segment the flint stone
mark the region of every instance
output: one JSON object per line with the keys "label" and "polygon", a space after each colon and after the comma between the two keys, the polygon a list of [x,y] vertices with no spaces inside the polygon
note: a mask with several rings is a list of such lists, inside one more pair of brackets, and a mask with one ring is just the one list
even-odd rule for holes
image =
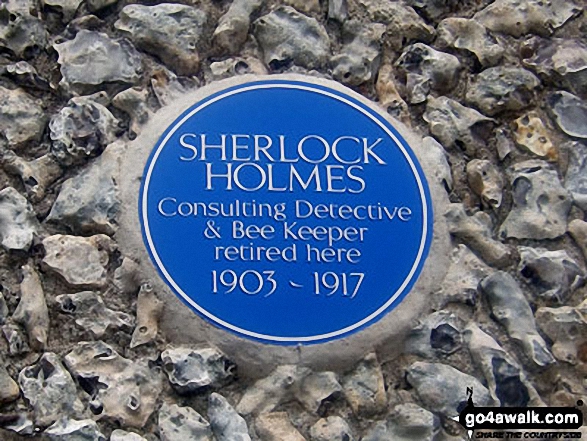
{"label": "flint stone", "polygon": [[351,430],[347,422],[339,416],[331,416],[318,420],[310,429],[311,441],[355,441]]}
{"label": "flint stone", "polygon": [[62,14],[64,22],[68,22],[72,20],[76,14],[77,11],[83,0],[43,0],[43,3],[46,5],[56,9]]}
{"label": "flint stone", "polygon": [[217,28],[215,30],[213,36],[214,47],[219,49],[221,53],[233,55],[237,53],[245,42],[247,38],[250,25],[250,17],[262,4],[263,0],[233,0],[227,12],[219,19]]}
{"label": "flint stone", "polygon": [[28,196],[32,202],[37,202],[43,199],[45,195],[46,189],[62,175],[63,171],[57,159],[50,153],[45,154],[38,158],[29,161],[16,155],[13,151],[0,147],[0,164],[7,172],[19,176]]}
{"label": "flint stone", "polygon": [[516,127],[515,136],[517,144],[533,154],[541,158],[545,158],[551,160],[556,160],[558,156],[558,152],[552,142],[544,123],[537,112],[532,111],[518,118],[515,122]]}
{"label": "flint stone", "polygon": [[143,427],[155,409],[155,405],[162,388],[160,374],[150,369],[146,360],[135,362],[122,357],[110,346],[101,341],[94,342],[80,342],[75,347],[64,359],[66,365],[69,370],[78,380],[91,399],[90,407],[98,419],[107,418],[132,427]]}
{"label": "flint stone", "polygon": [[458,58],[450,54],[438,51],[422,43],[416,43],[407,47],[397,61],[395,65],[406,74],[406,87],[408,91],[408,100],[413,104],[423,103],[431,90],[436,90],[442,92],[451,90],[458,83],[458,74],[461,68]]}
{"label": "flint stone", "polygon": [[99,157],[80,173],[64,182],[57,198],[46,220],[50,222],[56,222],[68,226],[76,233],[102,233],[110,235],[114,234],[117,226],[117,220],[120,204],[117,182],[118,164],[121,153],[125,148],[119,144],[113,144],[106,149],[103,154]]}
{"label": "flint stone", "polygon": [[272,412],[278,405],[290,400],[295,397],[300,382],[311,373],[310,369],[304,367],[291,365],[278,366],[268,377],[259,380],[246,390],[236,408],[238,413],[245,416],[250,415],[258,415],[264,413]]}
{"label": "flint stone", "polygon": [[0,293],[0,325],[3,325],[8,317],[9,313],[9,310],[6,301],[1,291]]}
{"label": "flint stone", "polygon": [[59,305],[62,312],[74,315],[76,324],[82,328],[91,332],[95,337],[100,338],[109,330],[127,330],[132,329],[134,322],[133,317],[125,313],[107,308],[101,296],[94,292],[86,291],[73,294],[59,295],[55,299]]}
{"label": "flint stone", "polygon": [[0,364],[0,405],[8,403],[14,401],[19,398],[20,394],[20,390],[18,384],[11,378],[4,365],[5,364]]}
{"label": "flint stone", "polygon": [[119,122],[106,107],[107,103],[107,95],[103,93],[97,93],[93,95],[72,98],[65,107],[52,117],[49,126],[52,143],[51,152],[58,161],[66,166],[84,161],[88,158],[99,155],[108,144],[115,141],[120,131],[118,127]]}
{"label": "flint stone", "polygon": [[286,412],[275,412],[260,415],[257,419],[255,425],[258,435],[265,441],[307,441],[292,424]]}
{"label": "flint stone", "polygon": [[453,188],[453,181],[451,169],[447,159],[447,155],[442,145],[433,138],[431,137],[424,137],[423,142],[424,148],[421,154],[425,159],[423,160],[435,165],[431,177],[428,173],[428,179],[433,178],[444,188],[448,191]]}
{"label": "flint stone", "polygon": [[548,366],[555,361],[545,342],[538,332],[533,314],[529,304],[519,286],[510,274],[500,271],[485,278],[479,285],[487,298],[493,315],[506,329],[510,337],[521,345],[525,353],[537,366],[542,367]]}
{"label": "flint stone", "polygon": [[133,432],[128,432],[118,429],[117,429],[112,432],[110,439],[110,441],[147,441],[145,438]]}
{"label": "flint stone", "polygon": [[210,425],[198,412],[189,407],[180,407],[174,404],[170,405],[164,403],[159,412],[158,419],[159,434],[161,441],[212,441],[213,437]]}
{"label": "flint stone", "polygon": [[585,341],[587,337],[587,323],[584,316],[587,312],[587,306],[585,302],[577,307],[562,306],[557,308],[543,307],[539,308],[536,312],[536,319],[544,333],[554,342],[552,349],[553,355],[560,361],[575,365],[580,361],[584,362],[580,354]]}
{"label": "flint stone", "polygon": [[587,222],[583,221],[579,219],[575,219],[569,223],[569,232],[581,250],[585,259],[587,260]]}
{"label": "flint stone", "polygon": [[40,278],[33,265],[30,262],[22,267],[23,280],[20,285],[21,299],[13,315],[13,320],[18,323],[24,326],[27,331],[30,346],[33,350],[42,351],[46,348],[49,329],[49,316],[44,293]]}
{"label": "flint stone", "polygon": [[477,75],[473,81],[469,84],[465,99],[486,114],[492,116],[506,110],[515,111],[521,110],[529,105],[534,96],[534,91],[540,84],[539,79],[532,73],[524,69],[513,67],[490,67]]}
{"label": "flint stone", "polygon": [[149,119],[151,115],[151,111],[147,105],[149,94],[146,89],[129,88],[117,94],[112,100],[113,106],[123,111],[129,115],[130,119],[129,131],[130,129],[129,137],[138,134],[141,128]]}
{"label": "flint stone", "polygon": [[427,101],[426,111],[423,116],[424,119],[429,125],[431,133],[447,148],[453,147],[457,147],[463,150],[469,154],[473,155],[477,149],[484,145],[484,133],[490,125],[496,121],[487,117],[475,110],[464,106],[458,102],[444,96],[436,98],[430,96]]}
{"label": "flint stone", "polygon": [[505,238],[532,239],[554,239],[566,233],[567,229],[567,218],[572,202],[571,195],[560,183],[557,173],[548,163],[538,160],[531,160],[515,164],[511,170],[511,184],[513,200],[513,207],[500,228],[500,235]]}
{"label": "flint stone", "polygon": [[474,54],[483,66],[492,66],[497,64],[503,56],[504,52],[504,48],[488,33],[486,28],[476,20],[456,17],[451,17],[441,21],[437,29],[437,44],[441,47],[451,47],[465,50]]}
{"label": "flint stone", "polygon": [[[40,19],[29,14],[29,12],[19,11],[12,12],[3,7],[0,10],[0,47],[4,47],[13,53],[17,58],[29,58],[36,55],[43,50],[47,44],[47,32],[43,23]],[[6,5],[3,2],[2,6]]]}
{"label": "flint stone", "polygon": [[2,331],[8,343],[8,351],[10,355],[19,355],[27,353],[30,351],[27,341],[26,337],[20,327],[10,322],[2,326]]}
{"label": "flint stone", "polygon": [[20,250],[27,251],[32,243],[34,236],[38,234],[39,225],[33,209],[29,202],[19,192],[10,186],[0,191],[0,242],[5,249],[12,250]]}
{"label": "flint stone", "polygon": [[494,239],[492,234],[493,226],[491,218],[487,213],[480,211],[471,216],[466,214],[463,204],[452,203],[444,215],[447,220],[450,233],[462,240],[472,249],[477,252],[484,261],[493,266],[502,267],[507,266],[512,260],[512,253],[508,246]]}
{"label": "flint stone", "polygon": [[386,24],[387,29],[387,33],[390,37],[390,43],[393,50],[400,50],[405,43],[414,41],[431,42],[435,34],[434,28],[430,26],[418,15],[414,9],[399,2],[372,0],[359,0],[359,4],[363,6],[366,11],[369,18],[374,22]]}
{"label": "flint stone", "polygon": [[519,365],[491,336],[484,332],[474,323],[470,323],[464,331],[464,339],[467,343],[472,359],[481,370],[487,382],[490,394],[495,401],[506,407],[524,407],[543,404],[534,388]]}
{"label": "flint stone", "polygon": [[212,393],[209,398],[208,415],[211,427],[217,441],[251,441],[246,421],[242,418],[223,396],[216,393]]}
{"label": "flint stone", "polygon": [[563,250],[550,251],[542,248],[519,247],[519,252],[521,257],[521,261],[518,269],[523,278],[526,280],[531,288],[539,298],[552,303],[564,304],[572,293],[584,283],[584,273],[576,262]]}
{"label": "flint stone", "polygon": [[120,13],[120,19],[115,23],[115,27],[130,38],[137,47],[160,58],[168,66],[181,75],[195,75],[200,59],[198,49],[207,17],[205,12],[192,6],[170,3],[163,3],[152,6],[138,5],[134,4],[125,6]]}
{"label": "flint stone", "polygon": [[144,283],[140,288],[137,300],[136,326],[131,339],[130,348],[134,348],[152,341],[156,338],[158,331],[159,320],[163,310],[164,303],[158,297],[150,283]]}
{"label": "flint stone", "polygon": [[333,20],[342,23],[345,21],[348,15],[348,7],[347,0],[328,0],[328,11],[327,15],[329,20]]}
{"label": "flint stone", "polygon": [[454,248],[450,256],[450,266],[446,276],[441,285],[439,292],[440,300],[438,304],[439,309],[449,302],[460,302],[472,305],[476,304],[477,287],[480,281],[490,274],[493,270],[483,262],[466,246],[461,244]]}
{"label": "flint stone", "polygon": [[444,356],[449,355],[459,350],[462,345],[462,339],[461,334],[464,323],[456,315],[448,311],[438,311],[423,319],[410,333],[406,339],[405,344],[405,349],[407,353],[414,354],[427,358],[432,358],[436,356]]}
{"label": "flint stone", "polygon": [[0,86],[0,134],[5,137],[8,143],[11,148],[17,147],[26,142],[40,140],[44,130],[47,119],[40,103],[21,89],[17,89],[11,90]]}
{"label": "flint stone", "polygon": [[532,33],[547,36],[555,29],[559,28],[567,21],[581,12],[581,8],[571,0],[542,1],[538,0],[496,0],[481,11],[477,12],[473,18],[481,23],[492,31],[505,33],[517,37],[525,34]]}
{"label": "flint stone", "polygon": [[109,253],[114,247],[114,242],[106,235],[97,235],[89,237],[84,237],[60,235],[53,235],[43,240],[43,244],[46,254],[43,260],[44,265],[64,278],[69,285],[73,286],[101,288],[107,283],[107,266],[109,259]]}
{"label": "flint stone", "polygon": [[387,424],[388,438],[383,438],[378,441],[390,440],[399,441],[432,441],[437,440],[441,431],[439,418],[430,412],[413,403],[399,404],[392,410]]}
{"label": "flint stone", "polygon": [[467,178],[471,189],[482,199],[483,203],[493,208],[499,208],[502,201],[502,195],[504,183],[502,176],[499,170],[492,162],[487,160],[474,159],[466,165]]}
{"label": "flint stone", "polygon": [[587,94],[587,45],[582,40],[553,38],[543,39],[539,37],[535,37],[523,43],[525,44],[522,46],[523,64],[537,72],[550,78],[556,83],[561,82],[575,92],[583,95]]}
{"label": "flint stone", "polygon": [[341,50],[341,53],[336,55],[331,58],[331,64],[333,67],[333,75],[335,79],[347,84],[356,86],[367,82],[374,81],[378,71],[381,57],[380,51],[382,46],[380,44],[381,38],[385,31],[385,27],[381,24],[362,25],[356,21],[347,21],[343,27],[343,39],[344,45]]}
{"label": "flint stone", "polygon": [[491,405],[493,401],[490,396],[489,392],[477,379],[450,366],[439,363],[415,362],[407,369],[407,381],[415,388],[418,395],[426,408],[433,410],[437,413],[450,418],[457,416],[467,403],[466,394],[467,387],[473,388],[475,395],[475,405],[480,407]]}
{"label": "flint stone", "polygon": [[565,91],[559,91],[550,95],[547,100],[550,107],[550,111],[555,122],[562,131],[568,135],[577,138],[587,138],[587,103],[579,98]]}
{"label": "flint stone", "polygon": [[209,69],[205,73],[205,78],[207,82],[217,81],[225,78],[252,73],[261,75],[265,75],[268,73],[264,64],[258,59],[251,57],[242,58],[238,57],[234,58],[229,58],[225,60],[210,63]]}
{"label": "flint stone", "polygon": [[95,421],[89,419],[81,420],[74,420],[66,418],[62,418],[43,432],[48,436],[51,441],[106,441],[106,437],[101,433]]}
{"label": "flint stone", "polygon": [[35,424],[39,426],[48,426],[63,417],[79,412],[81,405],[77,398],[76,386],[68,371],[64,368],[56,354],[48,352],[41,357],[37,364],[25,368],[20,372],[18,380],[24,397],[33,409]]}
{"label": "flint stone", "polygon": [[584,211],[587,211],[587,142],[571,142],[564,146],[569,153],[569,162],[565,178],[565,188],[571,193],[574,203]]}
{"label": "flint stone", "polygon": [[331,372],[317,372],[306,376],[300,383],[299,388],[296,392],[296,397],[304,406],[307,410],[316,414],[324,403],[342,393],[342,388],[335,373]]}
{"label": "flint stone", "polygon": [[80,30],[74,39],[53,46],[59,55],[58,61],[60,65],[63,78],[60,83],[68,90],[86,87],[94,88],[104,83],[117,82],[127,84],[133,84],[139,81],[142,69],[140,55],[132,45],[125,40],[115,41],[103,33],[86,30]]}
{"label": "flint stone", "polygon": [[217,387],[222,385],[234,375],[235,366],[218,349],[211,347],[202,347],[193,349],[184,347],[166,349],[161,355],[164,370],[169,378],[169,380],[177,391],[184,394],[196,392],[204,387]]}
{"label": "flint stone", "polygon": [[273,70],[278,70],[291,64],[297,65],[309,69],[313,69],[324,66],[330,54],[330,41],[326,30],[316,19],[305,16],[289,6],[279,6],[272,12],[257,19],[254,23],[254,33],[263,51],[265,64]]}
{"label": "flint stone", "polygon": [[343,378],[342,386],[345,396],[355,415],[370,415],[375,414],[384,410],[387,404],[387,398],[384,381],[380,365],[375,354],[371,353],[366,356],[354,369]]}
{"label": "flint stone", "polygon": [[386,63],[380,67],[375,86],[380,106],[384,108],[388,113],[408,126],[411,124],[410,117],[407,104],[400,95],[397,89],[393,65]]}
{"label": "flint stone", "polygon": [[87,0],[86,3],[87,7],[90,12],[95,12],[100,11],[100,10],[113,5],[117,3],[119,1],[117,0]]}

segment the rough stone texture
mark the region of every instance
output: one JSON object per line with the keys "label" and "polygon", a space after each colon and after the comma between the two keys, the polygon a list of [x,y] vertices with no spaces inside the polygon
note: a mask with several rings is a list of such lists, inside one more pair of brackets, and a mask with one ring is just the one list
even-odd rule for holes
{"label": "rough stone texture", "polygon": [[520,110],[528,106],[533,98],[534,89],[538,87],[540,83],[539,79],[532,73],[524,69],[512,67],[493,67],[485,70],[475,77],[469,84],[466,95],[466,100],[470,103],[479,108],[485,114],[492,116],[506,110],[515,111]]}
{"label": "rough stone texture", "polygon": [[67,89],[77,89],[87,86],[97,86],[106,82],[116,82],[132,84],[139,80],[141,71],[141,63],[140,56],[134,48],[125,40],[115,41],[103,33],[86,30],[80,30],[73,39],[53,46],[59,55],[58,63],[60,64],[63,78],[60,84]]}
{"label": "rough stone texture", "polygon": [[42,240],[46,252],[43,262],[45,266],[60,275],[70,285],[76,287],[94,287],[99,288],[105,285],[107,280],[106,268],[109,258],[109,254],[114,244],[108,236],[102,235],[97,235],[86,238],[77,236],[55,235]]}
{"label": "rough stone texture", "polygon": [[416,362],[407,368],[407,381],[414,387],[424,406],[430,410],[447,417],[455,417],[466,404],[466,395],[461,391],[466,391],[466,387],[473,388],[475,395],[475,405],[480,406],[492,405],[492,400],[487,389],[474,377],[460,371],[449,365],[438,363]]}
{"label": "rough stone texture", "polygon": [[475,363],[481,370],[487,382],[490,394],[494,401],[500,403],[501,406],[516,407],[538,406],[543,404],[538,394],[527,378],[525,373],[518,364],[491,336],[484,332],[475,323],[470,323],[464,331],[464,337],[471,355]]}
{"label": "rough stone texture", "polygon": [[[323,0],[246,0],[190,2],[191,7],[209,18],[203,26],[188,29],[200,37],[194,48],[200,62],[186,75],[176,75],[179,63],[164,61],[174,53],[187,54],[188,39],[170,44],[179,27],[165,26],[167,50],[132,49],[128,33],[114,27],[127,3],[110,0],[5,0],[0,7],[0,190],[15,189],[30,202],[23,213],[42,222],[21,248],[0,249],[0,440],[35,439],[68,441],[95,440],[154,441],[161,439],[157,424],[158,406],[191,406],[211,422],[202,438],[263,440],[256,420],[260,413],[287,412],[279,417],[294,439],[349,438],[364,441],[463,441],[465,434],[419,394],[422,390],[405,381],[405,368],[422,357],[472,375],[487,387],[494,404],[575,406],[578,399],[587,400],[584,378],[587,338],[585,286],[580,284],[587,264],[585,113],[587,94],[586,15],[574,12],[582,7],[579,1],[457,0]],[[116,157],[109,145],[118,140],[126,142],[166,122],[161,106],[177,107],[198,94],[193,90],[225,78],[283,70],[332,79],[334,57],[359,70],[346,81],[355,91],[426,138],[424,143],[408,139],[425,167],[431,188],[435,205],[442,197],[459,204],[448,210],[454,250],[447,248],[434,266],[433,292],[419,313],[418,355],[400,353],[406,333],[383,341],[370,333],[389,317],[395,326],[415,308],[392,314],[348,340],[325,345],[328,357],[315,357],[316,345],[277,349],[269,359],[264,345],[243,341],[231,352],[225,342],[232,336],[205,326],[191,329],[181,317],[182,305],[153,278],[143,260],[122,245],[126,231],[120,221],[126,207],[136,213],[136,202],[123,202],[117,215],[99,219],[81,214],[79,221],[46,218],[64,199],[66,187],[92,169],[106,167],[99,155]],[[82,339],[95,337],[74,323],[78,316],[65,316],[58,301],[90,288],[68,284],[42,263],[44,255],[42,240],[60,233],[86,236],[107,232],[122,247],[112,252],[99,288],[92,288],[105,302],[95,315],[84,313],[88,328],[103,332],[105,310],[125,313],[136,321],[136,327],[108,328],[102,338],[125,359],[156,372],[160,354],[172,345],[193,345],[192,340],[220,347],[238,363],[238,376],[183,396],[161,375],[163,387],[137,392],[96,372],[62,390],[54,376],[68,371],[50,364],[40,367],[42,327],[31,324],[39,309],[28,301],[46,298],[50,319],[44,352],[68,355]],[[520,323],[518,332],[539,332],[555,358],[548,368],[537,366],[523,344],[516,344],[508,326],[501,329],[479,282],[502,268],[520,283],[506,295],[529,299],[538,326],[529,326],[531,312]],[[424,43],[459,58],[461,70],[447,91],[431,90],[426,103],[410,104],[405,73],[393,63],[415,43]],[[379,414],[354,413],[341,386],[349,370],[376,346],[378,364],[389,401]],[[278,44],[288,49],[287,58],[267,66],[257,28],[249,24],[286,4],[298,11],[264,38],[288,35]],[[555,238],[502,237],[499,228],[508,219],[525,229],[516,197],[527,193],[540,221],[530,229],[553,233],[545,220],[563,222]],[[60,420],[45,434],[27,397],[14,383],[20,371],[37,371],[29,381],[48,385],[33,395]],[[515,167],[537,156],[549,162],[543,182],[513,182]],[[142,162],[136,158],[116,182],[120,191],[137,192]],[[142,405],[152,399],[152,415],[135,430],[125,420],[138,395]],[[518,70],[510,85],[497,74],[479,89],[479,79],[489,67],[501,70],[528,69],[542,82]],[[109,418],[97,394],[104,378],[119,400],[108,408]],[[467,399],[462,383],[437,399],[443,404]],[[465,99],[475,88],[489,95],[478,100],[497,112],[493,120],[477,102]],[[447,379],[430,369],[430,392],[442,391]],[[33,275],[21,280],[21,269],[28,264],[39,277],[23,297],[20,285],[32,285]],[[574,204],[567,213],[558,212],[559,179],[568,192],[562,204]],[[68,261],[68,268],[85,268],[85,252],[76,251]],[[17,223],[15,214],[1,211],[0,231]],[[73,212],[84,213],[93,206],[89,200],[69,204]],[[131,144],[133,150],[149,150],[152,141]],[[284,441],[274,423],[269,426],[274,440]],[[540,139],[545,133],[554,147],[543,148]],[[246,411],[241,417],[229,408],[236,403]],[[386,28],[380,39],[366,31]],[[153,2],[139,1],[135,7],[150,9]],[[75,193],[89,197],[89,183]],[[77,395],[84,402],[62,407]],[[434,213],[444,223],[442,203]],[[344,82],[345,69],[339,70],[337,82]],[[134,217],[129,229],[140,230]],[[404,327],[406,332],[418,324],[414,321]],[[510,309],[528,312],[524,305]],[[3,235],[15,241],[19,234]],[[353,350],[355,341],[364,351]],[[177,334],[168,326],[176,322]]]}
{"label": "rough stone texture", "polygon": [[480,286],[490,305],[493,315],[506,329],[511,338],[522,346],[526,354],[537,366],[544,367],[553,363],[554,359],[545,342],[538,332],[532,311],[529,304],[519,286],[510,274],[499,271],[482,280]]}
{"label": "rough stone texture", "polygon": [[569,153],[569,163],[565,177],[565,188],[570,192],[575,205],[587,212],[587,143],[583,142],[571,142],[564,146]]}
{"label": "rough stone texture", "polygon": [[537,112],[533,111],[522,116],[515,121],[516,128],[515,135],[516,144],[538,157],[553,160],[557,160],[558,153],[545,126],[545,124]]}
{"label": "rough stone texture", "polygon": [[29,14],[29,11],[8,11],[3,8],[0,12],[0,46],[11,52],[18,57],[29,58],[36,55],[44,49],[47,43],[47,33],[43,22],[38,18]]}
{"label": "rough stone texture", "polygon": [[330,54],[330,42],[328,34],[322,25],[315,19],[304,15],[289,6],[280,6],[272,12],[254,21],[254,33],[262,49],[265,63],[272,70],[278,70],[292,64],[310,69],[324,66]]}
{"label": "rough stone texture", "polygon": [[390,45],[395,50],[401,49],[404,44],[416,41],[421,41],[427,43],[431,41],[435,34],[434,28],[429,25],[418,15],[414,9],[399,2],[393,2],[373,0],[359,0],[359,4],[365,9],[370,19],[376,22],[385,24],[387,28],[387,33],[390,37]]}
{"label": "rough stone texture", "polygon": [[515,0],[497,0],[477,13],[474,18],[493,31],[506,33],[517,37],[529,33],[536,33],[542,35],[548,35],[555,29],[560,27],[568,20],[580,12],[581,8],[572,0],[549,1],[531,0],[522,2]]}
{"label": "rough stone texture", "polygon": [[234,375],[234,365],[218,349],[211,347],[202,347],[193,349],[184,347],[166,349],[161,355],[164,370],[169,378],[169,380],[180,393],[193,393],[205,387],[216,387],[221,385]]}
{"label": "rough stone texture", "polygon": [[106,437],[101,433],[96,422],[90,419],[81,420],[77,420],[62,418],[50,427],[44,432],[49,438],[50,441],[106,441]]}
{"label": "rough stone texture", "polygon": [[434,301],[441,307],[448,303],[455,302],[465,303],[471,305],[476,304],[477,289],[479,282],[491,273],[492,269],[478,258],[471,250],[464,245],[460,245],[453,250],[450,256],[450,268],[440,287],[438,294],[439,299]]}
{"label": "rough stone texture", "polygon": [[159,434],[161,441],[174,441],[178,440],[193,441],[213,441],[213,435],[209,423],[197,412],[189,407],[180,407],[174,404],[170,405],[164,403],[159,412],[158,421]]}
{"label": "rough stone texture", "polygon": [[141,286],[139,292],[137,302],[136,325],[129,348],[134,348],[138,346],[143,345],[152,341],[156,338],[158,331],[158,326],[160,317],[163,311],[164,304],[157,296],[150,284],[146,283]]}
{"label": "rough stone texture", "polygon": [[569,256],[566,251],[562,250],[551,251],[539,248],[523,247],[519,247],[519,252],[521,259],[518,269],[521,275],[530,286],[531,289],[537,297],[551,303],[564,304],[568,298],[584,281],[584,273],[576,261]]}
{"label": "rough stone texture", "polygon": [[110,346],[101,341],[78,343],[75,347],[64,359],[67,368],[83,387],[91,400],[89,406],[98,419],[105,418],[133,427],[143,427],[155,409],[155,405],[162,388],[160,374],[149,367],[146,360],[132,361],[121,356]]}
{"label": "rough stone texture", "polygon": [[207,16],[205,12],[192,6],[170,3],[163,3],[152,6],[134,5],[125,6],[120,13],[120,19],[115,23],[115,27],[130,38],[137,47],[160,58],[169,67],[179,74],[184,75],[192,75],[196,72],[200,59],[198,48],[204,26],[207,20]]}
{"label": "rough stone texture", "polygon": [[422,43],[416,43],[406,48],[396,63],[397,67],[406,74],[406,88],[408,92],[408,101],[413,104],[423,103],[432,89],[441,92],[449,91],[457,84],[458,78],[458,74],[461,68],[460,60],[453,55],[438,51]]}
{"label": "rough stone texture", "polygon": [[565,91],[560,91],[552,94],[548,99],[548,103],[554,120],[560,129],[568,135],[577,138],[587,138],[587,129],[585,126],[587,123],[587,103],[579,98]]}
{"label": "rough stone texture", "polygon": [[237,53],[238,51],[246,41],[250,25],[251,15],[260,7],[263,2],[262,0],[234,0],[225,14],[219,20],[213,35],[213,42],[215,47],[219,52],[232,55]]}
{"label": "rough stone texture", "polygon": [[14,321],[22,325],[27,331],[29,339],[29,345],[33,350],[40,351],[45,350],[47,343],[49,328],[49,316],[45,296],[39,275],[32,264],[22,266],[22,271],[23,279],[20,285],[20,290],[21,296],[20,301],[12,317]]}
{"label": "rough stone texture", "polygon": [[251,441],[246,422],[227,401],[222,395],[216,393],[212,393],[209,398],[208,415],[211,427],[217,441]]}
{"label": "rough stone texture", "polygon": [[292,424],[286,412],[275,412],[273,413],[263,414],[257,418],[255,425],[257,432],[262,439],[268,441],[307,441]]}
{"label": "rough stone texture", "polygon": [[557,38],[545,39],[538,37],[534,37],[525,41],[521,51],[523,64],[556,83],[561,83],[575,92],[584,96],[587,91],[587,44],[578,39],[563,39]]}
{"label": "rough stone texture", "polygon": [[311,441],[355,441],[350,428],[344,419],[338,416],[330,416],[330,417],[319,419],[310,429]]}
{"label": "rough stone texture", "polygon": [[310,374],[310,370],[299,366],[283,365],[274,370],[270,375],[265,378],[259,380],[253,385],[246,390],[236,408],[237,412],[242,415],[246,416],[251,414],[256,415],[272,412],[278,405],[283,403],[292,399],[301,380]]}
{"label": "rough stone texture", "polygon": [[101,156],[91,163],[85,170],[74,177],[65,181],[48,217],[47,222],[60,223],[69,227],[73,232],[82,234],[101,233],[112,235],[117,227],[116,221],[120,203],[117,184],[118,162],[123,146],[114,144],[106,149]]}
{"label": "rough stone texture", "polygon": [[145,438],[133,432],[128,432],[121,430],[117,429],[112,432],[110,439],[110,441],[147,441]]}
{"label": "rough stone texture", "polygon": [[442,96],[438,98],[428,97],[426,108],[423,118],[429,125],[431,133],[447,148],[456,147],[472,155],[479,148],[484,145],[485,142],[482,135],[494,120],[485,116],[473,109],[466,107],[459,103],[447,97]]}
{"label": "rough stone texture", "polygon": [[331,64],[333,67],[333,77],[343,83],[356,86],[375,79],[380,63],[380,41],[382,36],[385,31],[385,27],[381,24],[376,24],[365,26],[355,21],[346,21],[343,27],[343,40],[345,43],[340,53],[331,58]]}
{"label": "rough stone texture", "polygon": [[512,255],[511,250],[504,244],[494,239],[492,233],[493,227],[491,219],[487,213],[480,211],[471,216],[468,216],[462,204],[452,204],[445,214],[449,225],[449,229],[452,234],[465,242],[471,248],[478,253],[481,258],[489,264],[499,267],[507,266],[512,261]]}
{"label": "rough stone texture", "polygon": [[65,166],[81,162],[91,157],[99,155],[107,145],[115,140],[118,132],[117,126],[119,122],[105,106],[109,103],[106,93],[97,93],[93,95],[73,98],[55,115],[51,119],[49,126],[52,143],[52,154]]}
{"label": "rough stone texture", "polygon": [[372,353],[359,363],[352,372],[348,373],[343,379],[342,384],[345,397],[355,414],[360,414],[369,415],[378,413],[384,410],[387,404],[387,397],[384,385],[384,381],[380,366],[375,354]]}
{"label": "rough stone texture", "polygon": [[20,390],[18,384],[11,378],[3,364],[0,364],[0,405],[14,401],[19,398],[20,394]]}
{"label": "rough stone texture", "polygon": [[74,315],[76,324],[85,330],[88,330],[95,338],[101,338],[108,330],[115,331],[132,329],[134,322],[134,318],[128,314],[110,309],[106,306],[101,296],[94,292],[88,291],[85,291],[73,294],[59,295],[55,299],[63,313]]}
{"label": "rough stone texture", "polygon": [[32,97],[23,90],[19,88],[15,89],[10,89],[0,86],[0,133],[7,141],[10,147],[17,147],[21,144],[30,141],[38,141],[42,135],[47,118],[39,102]]}
{"label": "rough stone texture", "polygon": [[461,18],[446,18],[438,25],[437,32],[437,44],[442,47],[449,47],[466,50],[474,54],[483,66],[493,66],[500,61],[504,53],[504,48],[488,33],[486,28],[476,20]]}
{"label": "rough stone texture", "polygon": [[513,201],[513,206],[508,216],[501,226],[499,234],[503,237],[508,237],[532,239],[552,239],[560,236],[567,231],[567,217],[572,201],[569,193],[560,183],[557,173],[548,163],[538,160],[531,160],[515,164],[510,171],[510,177]]}
{"label": "rough stone texture", "polygon": [[485,204],[493,208],[499,208],[502,202],[502,196],[504,184],[502,176],[498,168],[492,162],[487,160],[474,159],[467,164],[466,169],[468,182],[472,190],[479,196]]}
{"label": "rough stone texture", "polygon": [[34,236],[38,234],[39,225],[32,206],[18,191],[11,187],[7,187],[0,191],[0,242],[5,249],[12,250],[26,250],[31,246]]}
{"label": "rough stone texture", "polygon": [[33,410],[35,424],[39,426],[48,426],[64,416],[71,416],[80,411],[81,404],[78,400],[75,383],[69,373],[64,367],[56,354],[47,351],[35,365],[23,369],[19,374],[18,381],[24,397]]}

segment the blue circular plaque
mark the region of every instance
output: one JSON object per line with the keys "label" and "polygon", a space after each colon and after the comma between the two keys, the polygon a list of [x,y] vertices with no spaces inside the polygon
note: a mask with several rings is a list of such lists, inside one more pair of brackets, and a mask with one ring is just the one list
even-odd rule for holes
{"label": "blue circular plaque", "polygon": [[426,260],[432,234],[432,209],[426,180],[411,148],[389,121],[352,95],[324,86],[302,81],[268,80],[245,83],[216,93],[193,105],[168,127],[155,146],[145,168],[139,201],[143,237],[152,261],[167,284],[191,308],[209,322],[244,337],[277,344],[317,343],[343,337],[370,325],[395,308],[410,291]]}

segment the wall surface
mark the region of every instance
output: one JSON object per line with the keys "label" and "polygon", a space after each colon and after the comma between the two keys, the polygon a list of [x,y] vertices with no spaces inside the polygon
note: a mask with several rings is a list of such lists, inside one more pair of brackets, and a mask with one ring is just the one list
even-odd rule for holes
{"label": "wall surface", "polygon": [[[587,249],[587,18],[581,0],[462,0],[282,0],[208,0],[167,3],[102,0],[7,0],[0,5],[0,439],[151,441],[235,441],[466,440],[466,432],[452,420],[466,402],[466,387],[473,387],[475,405],[514,406],[574,406],[578,399],[586,402],[587,315],[585,278]],[[435,213],[445,229],[446,251],[430,268],[437,280],[419,315],[406,324],[401,338],[343,354],[330,364],[268,355],[253,347],[238,348],[211,334],[181,341],[171,325],[179,304],[145,266],[128,235],[133,226],[131,200],[143,164],[129,162],[147,132],[170,115],[168,109],[205,86],[230,77],[284,73],[331,79],[351,88],[413,132],[429,179],[442,203]]]}

